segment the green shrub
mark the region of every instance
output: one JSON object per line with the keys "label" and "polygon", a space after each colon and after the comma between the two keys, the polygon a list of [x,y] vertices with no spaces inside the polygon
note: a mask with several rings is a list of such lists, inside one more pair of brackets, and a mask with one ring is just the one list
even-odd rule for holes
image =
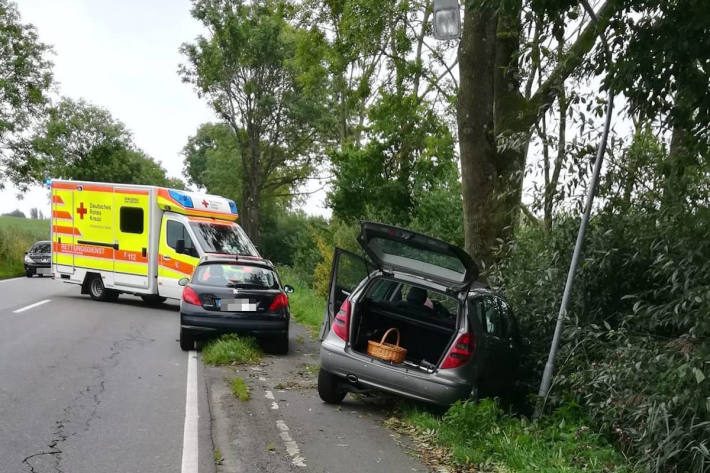
{"label": "green shrub", "polygon": [[243,337],[233,334],[227,334],[216,340],[211,341],[202,348],[202,358],[205,363],[217,365],[232,364],[257,363],[261,360],[262,352],[255,339],[251,337]]}
{"label": "green shrub", "polygon": [[[706,208],[685,208],[635,204],[620,211],[612,206],[601,209],[591,221],[568,312],[569,316],[557,360],[554,384],[548,403],[553,409],[571,395],[587,410],[594,428],[600,429],[648,470],[659,472],[710,472],[710,343],[710,238],[710,210]],[[507,260],[497,270],[497,283],[503,286],[517,313],[523,335],[531,342],[526,371],[531,390],[536,389],[546,358],[577,228],[578,219],[561,218],[549,235],[536,228],[521,228]]]}

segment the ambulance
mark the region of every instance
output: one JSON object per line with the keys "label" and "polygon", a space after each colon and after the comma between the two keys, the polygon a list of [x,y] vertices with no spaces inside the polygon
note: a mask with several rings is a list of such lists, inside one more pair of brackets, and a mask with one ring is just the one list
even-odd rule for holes
{"label": "ambulance", "polygon": [[238,212],[236,204],[231,200],[218,196],[152,186],[56,180],[51,182],[51,208],[52,278],[80,285],[82,292],[97,300],[115,300],[121,292],[139,295],[148,303],[163,302],[166,298],[180,299],[183,288],[177,283],[183,278],[189,278],[200,259],[209,254],[239,255],[246,258],[259,258],[259,253],[237,222]]}

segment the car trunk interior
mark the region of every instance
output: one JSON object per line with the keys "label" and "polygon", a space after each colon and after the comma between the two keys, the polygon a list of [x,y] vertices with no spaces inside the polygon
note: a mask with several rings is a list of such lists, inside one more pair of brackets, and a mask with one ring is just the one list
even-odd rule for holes
{"label": "car trunk interior", "polygon": [[[367,355],[368,340],[380,341],[384,333],[390,328],[395,327],[400,331],[400,346],[407,349],[404,367],[418,367],[428,371],[435,370],[451,342],[456,330],[456,314],[451,318],[444,318],[436,315],[435,311],[421,304],[414,304],[407,300],[391,301],[378,301],[367,298],[357,306],[357,311],[352,315],[353,335],[352,346],[355,351]],[[390,343],[395,343],[396,337],[391,333],[386,341]]]}

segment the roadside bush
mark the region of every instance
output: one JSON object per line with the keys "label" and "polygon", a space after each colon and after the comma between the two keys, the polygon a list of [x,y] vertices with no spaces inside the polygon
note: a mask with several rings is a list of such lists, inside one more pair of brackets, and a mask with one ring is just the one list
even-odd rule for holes
{"label": "roadside bush", "polygon": [[[557,360],[555,381],[548,404],[552,409],[571,395],[589,412],[593,427],[605,433],[648,470],[659,472],[710,472],[710,343],[710,227],[710,211],[706,208],[661,207],[636,204],[620,209],[608,205],[591,220],[568,314],[568,320]],[[523,334],[530,342],[531,353],[525,370],[532,390],[536,390],[547,355],[578,224],[576,219],[562,218],[549,235],[537,228],[522,228],[505,262],[496,269],[495,282],[503,287],[517,312]]]}
{"label": "roadside bush", "polygon": [[296,321],[306,326],[312,335],[316,335],[320,327],[323,317],[326,301],[324,297],[316,294],[314,290],[310,288],[308,282],[302,277],[301,272],[286,266],[281,266],[278,270],[282,283],[291,285],[295,289],[294,293],[288,295],[289,299],[291,314]]}

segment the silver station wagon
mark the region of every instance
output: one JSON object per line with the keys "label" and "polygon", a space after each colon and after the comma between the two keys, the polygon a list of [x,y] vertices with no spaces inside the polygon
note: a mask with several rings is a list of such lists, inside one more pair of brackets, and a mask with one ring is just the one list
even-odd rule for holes
{"label": "silver station wagon", "polygon": [[[515,383],[519,349],[517,325],[511,310],[504,299],[476,281],[479,270],[467,252],[443,241],[403,229],[373,222],[362,222],[358,240],[368,258],[337,248],[334,255],[327,305],[321,330],[320,369],[318,381],[319,396],[327,403],[340,403],[348,392],[366,392],[374,389],[440,405],[448,405],[459,399],[478,396],[479,392],[498,393]],[[371,342],[381,344],[386,333],[389,337],[383,342],[395,345],[398,334],[400,348],[407,349],[403,359],[386,360],[367,349]]]}

